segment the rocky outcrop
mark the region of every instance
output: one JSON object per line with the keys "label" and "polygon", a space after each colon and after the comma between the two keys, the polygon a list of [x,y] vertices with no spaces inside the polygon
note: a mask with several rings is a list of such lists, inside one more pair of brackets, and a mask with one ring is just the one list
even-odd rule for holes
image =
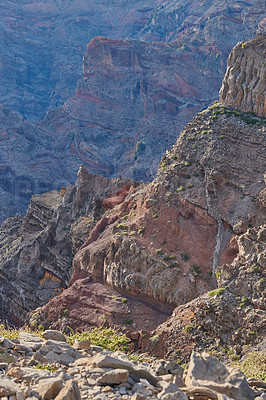
{"label": "rocky outcrop", "polygon": [[19,216],[7,219],[2,226],[0,233],[0,252],[1,256],[0,271],[0,297],[1,301],[0,318],[7,321],[11,324],[19,324],[23,323],[26,313],[30,310],[47,303],[50,298],[59,294],[67,286],[72,273],[72,260],[75,253],[84,241],[95,223],[100,217],[103,212],[102,201],[114,193],[123,186],[136,187],[138,183],[128,180],[117,179],[111,180],[101,176],[88,174],[83,165],[79,170],[77,183],[75,187],[68,185],[63,203],[59,192],[53,191],[40,195],[33,196],[27,213],[25,217]]}
{"label": "rocky outcrop", "polygon": [[[265,262],[264,246],[265,214],[265,190],[264,171],[266,163],[265,132],[265,120],[261,117],[227,107],[216,101],[212,106],[194,117],[182,133],[178,141],[163,157],[155,180],[151,183],[138,185],[132,181],[115,180],[88,174],[83,167],[80,171],[77,186],[66,191],[65,207],[59,206],[64,219],[57,213],[57,225],[53,221],[53,207],[57,207],[57,193],[48,202],[51,209],[39,213],[32,203],[31,217],[25,228],[30,225],[36,233],[40,213],[44,227],[40,237],[52,238],[49,247],[57,249],[58,233],[46,236],[49,229],[61,228],[61,223],[70,221],[70,238],[75,255],[73,262],[73,274],[68,288],[43,307],[36,310],[31,316],[31,323],[35,326],[41,325],[63,329],[105,325],[124,329],[133,341],[132,348],[174,358],[179,354],[180,358],[187,359],[196,343],[200,348],[230,344],[237,354],[236,342],[240,339],[241,321],[248,321],[249,326],[254,328],[253,321],[259,325],[246,336],[247,329],[241,333],[241,343],[259,346],[262,340],[264,309],[261,297],[264,285],[262,268]],[[105,73],[113,78],[114,66],[107,56],[104,66]],[[104,52],[107,39],[100,39],[93,41],[90,46],[101,44]],[[174,307],[178,307],[172,316],[162,324]],[[47,208],[47,198],[43,195],[41,205]],[[88,77],[96,72],[86,69]],[[3,273],[12,269],[6,264]],[[19,219],[17,223],[13,231],[18,232]],[[125,57],[123,62],[128,62],[132,58]],[[107,210],[102,210],[102,204],[107,205]],[[15,276],[15,265],[11,265]],[[138,148],[143,150],[143,143]]]}
{"label": "rocky outcrop", "polygon": [[255,35],[257,30],[265,28],[265,6],[262,0],[237,1],[231,4],[225,1],[204,1],[199,5],[197,0],[185,1],[139,0],[135,1],[113,2],[101,0],[96,3],[77,0],[54,1],[50,0],[40,0],[37,4],[31,1],[23,0],[19,2],[4,1],[0,6],[0,23],[2,35],[0,39],[1,61],[0,69],[2,78],[0,89],[1,103],[23,115],[28,119],[35,121],[43,117],[47,111],[63,104],[75,92],[76,82],[82,75],[82,58],[88,42],[95,36],[107,36],[114,39],[134,38],[149,41],[168,41],[180,40],[180,45],[186,46],[192,41],[198,50],[202,46],[215,57],[221,53],[224,63],[231,49],[239,40],[249,40]]}
{"label": "rocky outcrop", "polygon": [[260,34],[258,37],[246,43],[242,41],[233,49],[228,60],[227,70],[220,93],[220,101],[224,104],[239,109],[252,112],[262,117],[266,118],[266,67],[265,63],[266,53],[266,34]]}
{"label": "rocky outcrop", "polygon": [[[200,8],[197,1],[169,1],[160,6],[161,0],[107,4],[104,0],[96,4],[79,0],[62,2],[40,1],[36,4],[24,0],[19,3],[5,2],[1,5],[0,24],[4,34],[0,38],[3,54],[0,68],[3,79],[0,88],[1,102],[6,105],[0,108],[1,140],[0,167],[0,222],[11,215],[25,213],[30,196],[74,183],[77,171],[81,162],[85,163],[90,172],[102,174],[109,177],[122,175],[138,180],[150,180],[154,178],[160,158],[164,151],[172,145],[183,127],[197,112],[206,107],[216,98],[226,67],[226,61],[230,50],[240,40],[248,40],[265,27],[265,11],[261,0],[251,0],[228,5],[226,1],[202,2]],[[50,111],[44,122],[33,126],[11,112],[9,108],[18,111],[25,117],[35,121]],[[83,71],[84,75],[75,91],[78,79],[82,76],[82,59],[88,42],[96,35],[102,35],[90,43],[85,54]],[[140,40],[120,40],[129,37]],[[169,43],[159,45],[158,40]],[[143,43],[143,39],[152,43]]]}

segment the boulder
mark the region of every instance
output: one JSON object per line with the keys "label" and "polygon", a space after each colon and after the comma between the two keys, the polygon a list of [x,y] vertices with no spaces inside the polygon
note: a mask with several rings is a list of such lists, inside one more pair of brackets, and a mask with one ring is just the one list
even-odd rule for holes
{"label": "boulder", "polygon": [[44,340],[38,336],[30,333],[24,332],[20,332],[19,335],[18,339],[19,339],[21,345],[31,348],[32,351],[37,351],[41,347],[44,342]]}
{"label": "boulder", "polygon": [[66,342],[66,339],[64,335],[60,331],[56,330],[47,330],[42,333],[42,337],[47,340],[52,340],[57,341]]}
{"label": "boulder", "polygon": [[73,380],[68,380],[63,388],[56,397],[55,400],[80,400],[80,394],[79,389],[77,383]]}
{"label": "boulder", "polygon": [[54,399],[59,393],[63,387],[63,381],[56,377],[54,378],[46,379],[42,379],[39,383],[37,389],[37,391],[40,397],[45,400]]}
{"label": "boulder", "polygon": [[188,400],[186,394],[179,389],[178,386],[171,382],[170,383],[166,382],[162,382],[163,390],[158,394],[158,398],[160,399],[167,400]]}
{"label": "boulder", "polygon": [[0,377],[0,398],[2,398],[6,396],[9,397],[16,394],[17,400],[24,400],[25,398],[20,388],[16,383],[11,380],[4,378]]}
{"label": "boulder", "polygon": [[85,340],[83,341],[75,341],[73,345],[73,348],[77,350],[89,350],[91,349],[90,342],[89,340]]}
{"label": "boulder", "polygon": [[82,357],[78,350],[76,350],[71,346],[64,342],[49,340],[47,340],[36,354],[37,355],[39,355],[44,356],[48,363],[50,363],[57,362],[61,364],[68,365],[73,362],[77,359]]}
{"label": "boulder", "polygon": [[226,366],[219,361],[214,357],[206,353],[199,354],[193,351],[185,380],[186,386],[199,386],[206,387],[219,393],[235,400],[252,400],[255,398],[255,394],[248,384],[244,375],[241,371],[233,369],[227,369]]}
{"label": "boulder", "polygon": [[137,380],[141,378],[143,379],[147,379],[152,385],[156,385],[159,379],[146,369],[142,367],[137,366],[132,363],[115,358],[111,356],[102,354],[98,354],[90,359],[89,359],[88,363],[94,367],[106,368],[112,368],[127,369],[130,373],[131,376]]}
{"label": "boulder", "polygon": [[128,381],[129,374],[128,370],[122,369],[115,369],[105,373],[100,377],[97,379],[97,383],[100,384],[107,384],[109,385],[120,384]]}
{"label": "boulder", "polygon": [[143,383],[137,383],[133,386],[132,390],[134,394],[136,393],[140,395],[145,397],[150,396],[152,395],[152,391],[146,387]]}

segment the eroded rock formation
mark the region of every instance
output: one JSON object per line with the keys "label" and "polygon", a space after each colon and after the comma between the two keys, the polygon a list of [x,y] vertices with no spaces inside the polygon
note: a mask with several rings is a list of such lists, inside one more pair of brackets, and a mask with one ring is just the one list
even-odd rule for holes
{"label": "eroded rock formation", "polygon": [[23,324],[27,311],[47,303],[49,299],[62,292],[68,285],[72,272],[72,262],[74,254],[84,242],[88,233],[103,212],[102,200],[116,193],[123,186],[137,187],[137,183],[129,180],[116,179],[112,180],[101,176],[88,174],[84,167],[81,167],[78,174],[78,180],[75,187],[68,185],[64,199],[64,205],[58,191],[54,191],[32,197],[28,211],[25,217],[19,216],[7,219],[2,226],[0,233],[0,255],[1,259],[0,268],[0,317],[3,321],[7,320],[11,324]]}
{"label": "eroded rock formation", "polygon": [[228,62],[227,70],[220,93],[220,101],[226,105],[234,108],[252,112],[262,117],[266,118],[266,67],[265,63],[266,55],[266,34],[261,34],[256,38],[247,43],[243,42],[238,43],[234,48],[229,57]]}

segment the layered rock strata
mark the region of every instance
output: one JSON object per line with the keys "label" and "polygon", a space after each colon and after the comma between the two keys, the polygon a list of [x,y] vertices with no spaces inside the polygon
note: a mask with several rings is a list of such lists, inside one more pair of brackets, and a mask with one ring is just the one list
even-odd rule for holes
{"label": "layered rock strata", "polygon": [[7,320],[11,324],[20,324],[24,322],[26,313],[30,310],[47,303],[49,299],[62,292],[67,286],[72,273],[72,261],[75,253],[85,240],[87,234],[103,212],[102,201],[108,197],[112,197],[122,187],[133,190],[138,184],[130,180],[115,179],[111,180],[101,176],[88,174],[84,167],[81,167],[78,174],[78,180],[75,187],[68,185],[63,204],[60,193],[55,191],[33,196],[26,217],[18,216],[7,219],[2,226],[0,233],[0,252],[1,256],[0,271],[0,317],[3,321]]}

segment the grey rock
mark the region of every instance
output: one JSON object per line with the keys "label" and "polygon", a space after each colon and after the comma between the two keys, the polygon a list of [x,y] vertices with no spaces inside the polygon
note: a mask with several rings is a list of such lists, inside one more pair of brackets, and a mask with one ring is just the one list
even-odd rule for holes
{"label": "grey rock", "polygon": [[107,372],[97,379],[97,383],[104,384],[112,385],[127,382],[129,374],[129,371],[124,369],[115,369],[111,371],[109,371]]}
{"label": "grey rock", "polygon": [[136,383],[132,388],[132,392],[135,393],[137,393],[143,396],[151,396],[153,394],[151,390],[150,390],[142,383]]}
{"label": "grey rock", "polygon": [[244,375],[241,371],[238,370],[228,369],[219,361],[214,357],[206,353],[199,354],[193,351],[185,380],[186,386],[201,386],[209,388],[219,393],[223,394],[236,400],[251,400],[255,398],[255,394],[248,384]]}
{"label": "grey rock", "polygon": [[164,382],[164,388],[158,395],[158,399],[165,400],[188,400],[188,398],[185,393],[182,392],[174,383],[170,383]]}
{"label": "grey rock", "polygon": [[24,400],[24,398],[23,394],[20,389],[19,385],[16,384],[16,383],[9,379],[0,377],[0,397],[2,397],[16,395],[22,399],[22,395]]}
{"label": "grey rock", "polygon": [[158,383],[158,378],[151,373],[146,369],[141,367],[142,366],[137,366],[132,363],[125,361],[123,361],[108,355],[97,354],[97,355],[93,357],[88,361],[95,367],[106,367],[126,369],[130,372],[131,377],[143,378],[148,380],[152,385],[156,385],[157,381]]}
{"label": "grey rock", "polygon": [[45,357],[48,362],[50,363],[55,362],[57,362],[61,364],[68,365],[78,359],[82,357],[79,351],[76,350],[71,346],[66,343],[57,341],[47,340],[47,341],[40,349],[37,353]]}
{"label": "grey rock", "polygon": [[44,341],[43,339],[36,335],[30,333],[24,332],[20,332],[19,334],[19,338],[20,344],[28,347],[31,348],[32,351],[37,351],[42,345]]}
{"label": "grey rock", "polygon": [[66,339],[64,335],[60,331],[56,330],[47,330],[42,333],[42,337],[47,340],[51,340],[56,341],[66,342]]}

